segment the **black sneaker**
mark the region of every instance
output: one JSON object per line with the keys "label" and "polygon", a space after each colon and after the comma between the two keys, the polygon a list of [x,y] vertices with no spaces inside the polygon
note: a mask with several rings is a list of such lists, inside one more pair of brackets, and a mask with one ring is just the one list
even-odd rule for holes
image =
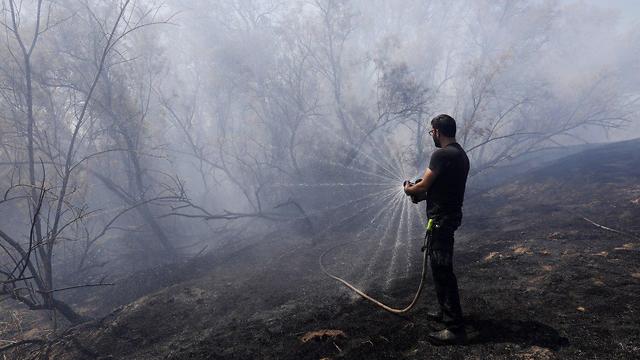
{"label": "black sneaker", "polygon": [[455,345],[464,344],[466,341],[466,333],[464,329],[458,330],[453,331],[449,329],[445,329],[440,331],[430,333],[428,336],[428,341],[435,345]]}

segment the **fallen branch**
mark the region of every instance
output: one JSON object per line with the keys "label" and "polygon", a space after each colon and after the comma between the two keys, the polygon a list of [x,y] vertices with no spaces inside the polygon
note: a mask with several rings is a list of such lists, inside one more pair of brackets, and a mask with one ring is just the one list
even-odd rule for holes
{"label": "fallen branch", "polygon": [[593,221],[585,217],[582,217],[584,220],[601,229],[619,234],[629,236],[634,238],[640,241],[640,237],[639,237],[635,235],[624,231],[618,230],[604,226]]}
{"label": "fallen branch", "polygon": [[73,289],[87,287],[108,286],[113,286],[116,284],[114,283],[100,283],[98,284],[91,284],[77,285],[68,287],[49,290],[43,291],[45,290],[36,290],[36,292],[44,294],[46,294]]}
{"label": "fallen branch", "polygon": [[232,212],[224,209],[222,213],[213,214],[205,210],[201,210],[205,214],[192,214],[177,212],[171,212],[158,216],[161,218],[173,216],[202,219],[206,221],[215,220],[234,220],[246,218],[259,218],[274,221],[285,221],[292,220],[292,218],[283,216],[279,214],[260,211],[252,213]]}
{"label": "fallen branch", "polygon": [[46,343],[46,341],[41,339],[26,339],[28,340],[23,340],[19,341],[0,347],[0,353],[25,344],[42,344]]}
{"label": "fallen branch", "polygon": [[30,277],[24,277],[18,278],[2,281],[1,280],[0,285],[9,284],[14,283],[20,281],[32,279],[35,278],[32,276],[28,276]]}

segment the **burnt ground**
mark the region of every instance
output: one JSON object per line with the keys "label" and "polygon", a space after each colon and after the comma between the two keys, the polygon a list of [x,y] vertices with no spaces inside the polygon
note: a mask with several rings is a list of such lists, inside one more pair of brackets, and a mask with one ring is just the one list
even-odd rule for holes
{"label": "burnt ground", "polygon": [[[339,284],[321,274],[318,263],[319,254],[356,233],[344,233],[342,239],[322,239],[315,245],[292,234],[270,234],[260,243],[213,256],[202,257],[157,272],[174,274],[161,284],[149,285],[153,276],[139,275],[132,286],[98,292],[87,303],[99,309],[117,308],[99,320],[71,328],[44,346],[21,347],[20,352],[6,355],[21,359],[41,358],[46,354],[52,359],[414,359],[435,358],[468,359],[640,359],[640,159],[640,140],[597,147],[522,175],[466,201],[464,224],[457,233],[455,263],[469,338],[467,345],[436,347],[426,341],[426,334],[438,326],[424,318],[428,307],[434,304],[435,295],[429,285],[419,305],[406,316],[389,315],[344,290]],[[417,285],[419,268],[413,275],[394,279],[391,289],[370,288],[375,295],[393,304],[407,304]],[[343,262],[352,262],[355,276],[360,262],[365,262],[368,249],[364,246],[353,256],[328,258],[332,270],[339,271]],[[585,219],[627,233],[622,235],[596,226]],[[335,330],[313,338],[313,331]],[[372,283],[383,283],[383,275]]]}

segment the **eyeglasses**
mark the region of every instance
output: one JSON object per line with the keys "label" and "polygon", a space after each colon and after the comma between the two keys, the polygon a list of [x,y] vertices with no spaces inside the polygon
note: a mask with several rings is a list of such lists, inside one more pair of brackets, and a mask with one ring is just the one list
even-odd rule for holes
{"label": "eyeglasses", "polygon": [[430,136],[433,136],[434,132],[435,134],[435,129],[430,130],[428,133]]}

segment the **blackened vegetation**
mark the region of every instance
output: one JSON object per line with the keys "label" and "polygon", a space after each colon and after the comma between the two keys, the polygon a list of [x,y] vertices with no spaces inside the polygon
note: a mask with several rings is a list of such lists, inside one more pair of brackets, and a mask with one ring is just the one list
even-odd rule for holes
{"label": "blackened vegetation", "polygon": [[[341,239],[322,239],[316,247],[300,246],[300,239],[292,235],[273,243],[265,242],[215,258],[205,256],[181,266],[180,273],[192,266],[193,280],[176,279],[177,283],[118,308],[102,319],[73,328],[47,344],[33,343],[16,347],[13,358],[38,358],[44,354],[56,359],[133,358],[204,359],[329,359],[462,358],[576,359],[591,358],[623,359],[640,357],[640,311],[640,243],[634,236],[640,233],[640,186],[637,180],[640,163],[639,140],[598,147],[557,161],[472,199],[466,206],[466,220],[458,235],[456,262],[469,340],[467,345],[456,347],[434,347],[426,341],[426,333],[439,326],[426,320],[425,312],[435,299],[433,290],[428,288],[420,305],[406,317],[385,313],[345,291],[318,272],[317,255]],[[417,274],[395,280],[391,289],[383,293],[378,285],[386,280],[382,270],[370,290],[392,303],[407,302],[416,286]],[[321,330],[340,330],[345,336],[321,336],[303,343],[305,333]],[[366,264],[367,242],[356,255],[337,258]],[[629,237],[599,228],[583,218],[633,234]],[[335,271],[345,270],[339,261],[333,264]],[[266,234],[265,240],[282,235]],[[357,278],[357,270],[349,275]]]}

